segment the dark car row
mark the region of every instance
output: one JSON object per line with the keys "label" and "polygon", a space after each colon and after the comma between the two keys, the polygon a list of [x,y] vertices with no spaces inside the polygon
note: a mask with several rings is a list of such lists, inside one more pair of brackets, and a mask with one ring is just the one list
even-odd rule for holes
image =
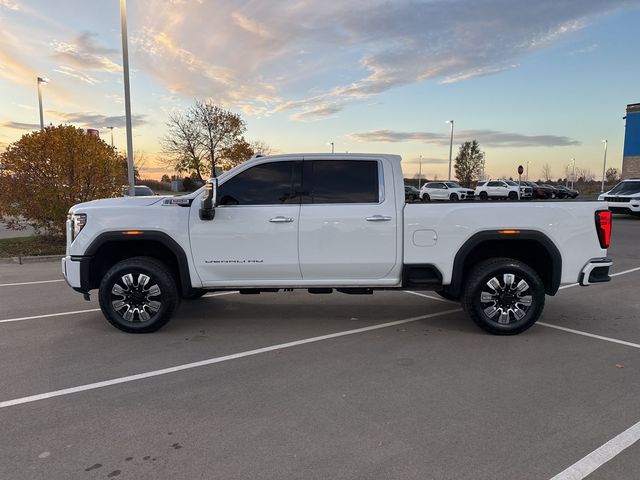
{"label": "dark car row", "polygon": [[556,199],[575,198],[579,195],[578,191],[562,185],[540,184],[533,182],[523,181],[522,184],[531,187],[533,191],[533,199]]}

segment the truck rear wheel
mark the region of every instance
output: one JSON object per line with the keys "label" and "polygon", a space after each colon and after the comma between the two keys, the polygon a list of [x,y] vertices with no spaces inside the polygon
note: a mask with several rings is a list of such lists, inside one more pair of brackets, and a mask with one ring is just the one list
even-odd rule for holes
{"label": "truck rear wheel", "polygon": [[102,280],[99,287],[99,303],[102,311],[107,320],[116,328],[129,333],[150,333],[158,330],[169,321],[179,301],[177,286],[173,276],[163,263],[153,258],[147,257],[135,257],[119,262],[107,271]]}
{"label": "truck rear wheel", "polygon": [[535,271],[527,265],[517,260],[506,258],[494,258],[482,262],[474,267],[466,282],[461,300],[463,308],[476,324],[490,333],[498,335],[513,335],[521,333],[531,327],[538,319],[543,311],[545,300],[545,290],[543,282]]}
{"label": "truck rear wheel", "polygon": [[479,195],[480,199],[484,201],[488,200],[489,197],[488,196],[487,192],[482,191]]}

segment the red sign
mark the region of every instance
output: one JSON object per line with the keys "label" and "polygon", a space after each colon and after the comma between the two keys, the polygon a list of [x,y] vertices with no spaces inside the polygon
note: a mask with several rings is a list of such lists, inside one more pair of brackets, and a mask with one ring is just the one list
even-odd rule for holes
{"label": "red sign", "polygon": [[87,129],[86,131],[87,135],[92,136],[98,137],[99,139],[99,130],[95,129]]}
{"label": "red sign", "polygon": [[523,166],[521,164],[518,168],[518,174],[521,175],[523,174],[524,170]]}

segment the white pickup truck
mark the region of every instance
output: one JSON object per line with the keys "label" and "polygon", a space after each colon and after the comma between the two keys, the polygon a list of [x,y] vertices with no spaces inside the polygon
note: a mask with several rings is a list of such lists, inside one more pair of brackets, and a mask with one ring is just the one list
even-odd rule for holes
{"label": "white pickup truck", "polygon": [[70,209],[67,225],[67,251],[61,265],[68,284],[89,299],[89,292],[97,288],[101,309],[110,324],[129,333],[155,332],[169,321],[181,298],[195,299],[211,290],[237,290],[245,294],[307,288],[310,293],[370,294],[377,289],[432,289],[447,299],[460,300],[470,319],[492,334],[518,334],[533,325],[542,313],[546,294],[554,295],[561,285],[578,282],[582,285],[610,281],[607,253],[611,230],[611,213],[598,202],[536,203],[443,203],[405,204],[401,157],[392,155],[339,154],[303,154],[256,157],[214,179],[194,194],[177,197],[112,198],[79,204]]}

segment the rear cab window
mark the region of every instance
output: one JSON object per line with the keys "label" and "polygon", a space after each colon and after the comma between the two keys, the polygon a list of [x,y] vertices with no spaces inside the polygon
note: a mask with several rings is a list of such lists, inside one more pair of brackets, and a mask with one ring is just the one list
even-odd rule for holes
{"label": "rear cab window", "polygon": [[375,160],[306,160],[303,177],[306,196],[305,203],[322,204],[370,203],[379,203],[382,199],[380,184],[379,162]]}

